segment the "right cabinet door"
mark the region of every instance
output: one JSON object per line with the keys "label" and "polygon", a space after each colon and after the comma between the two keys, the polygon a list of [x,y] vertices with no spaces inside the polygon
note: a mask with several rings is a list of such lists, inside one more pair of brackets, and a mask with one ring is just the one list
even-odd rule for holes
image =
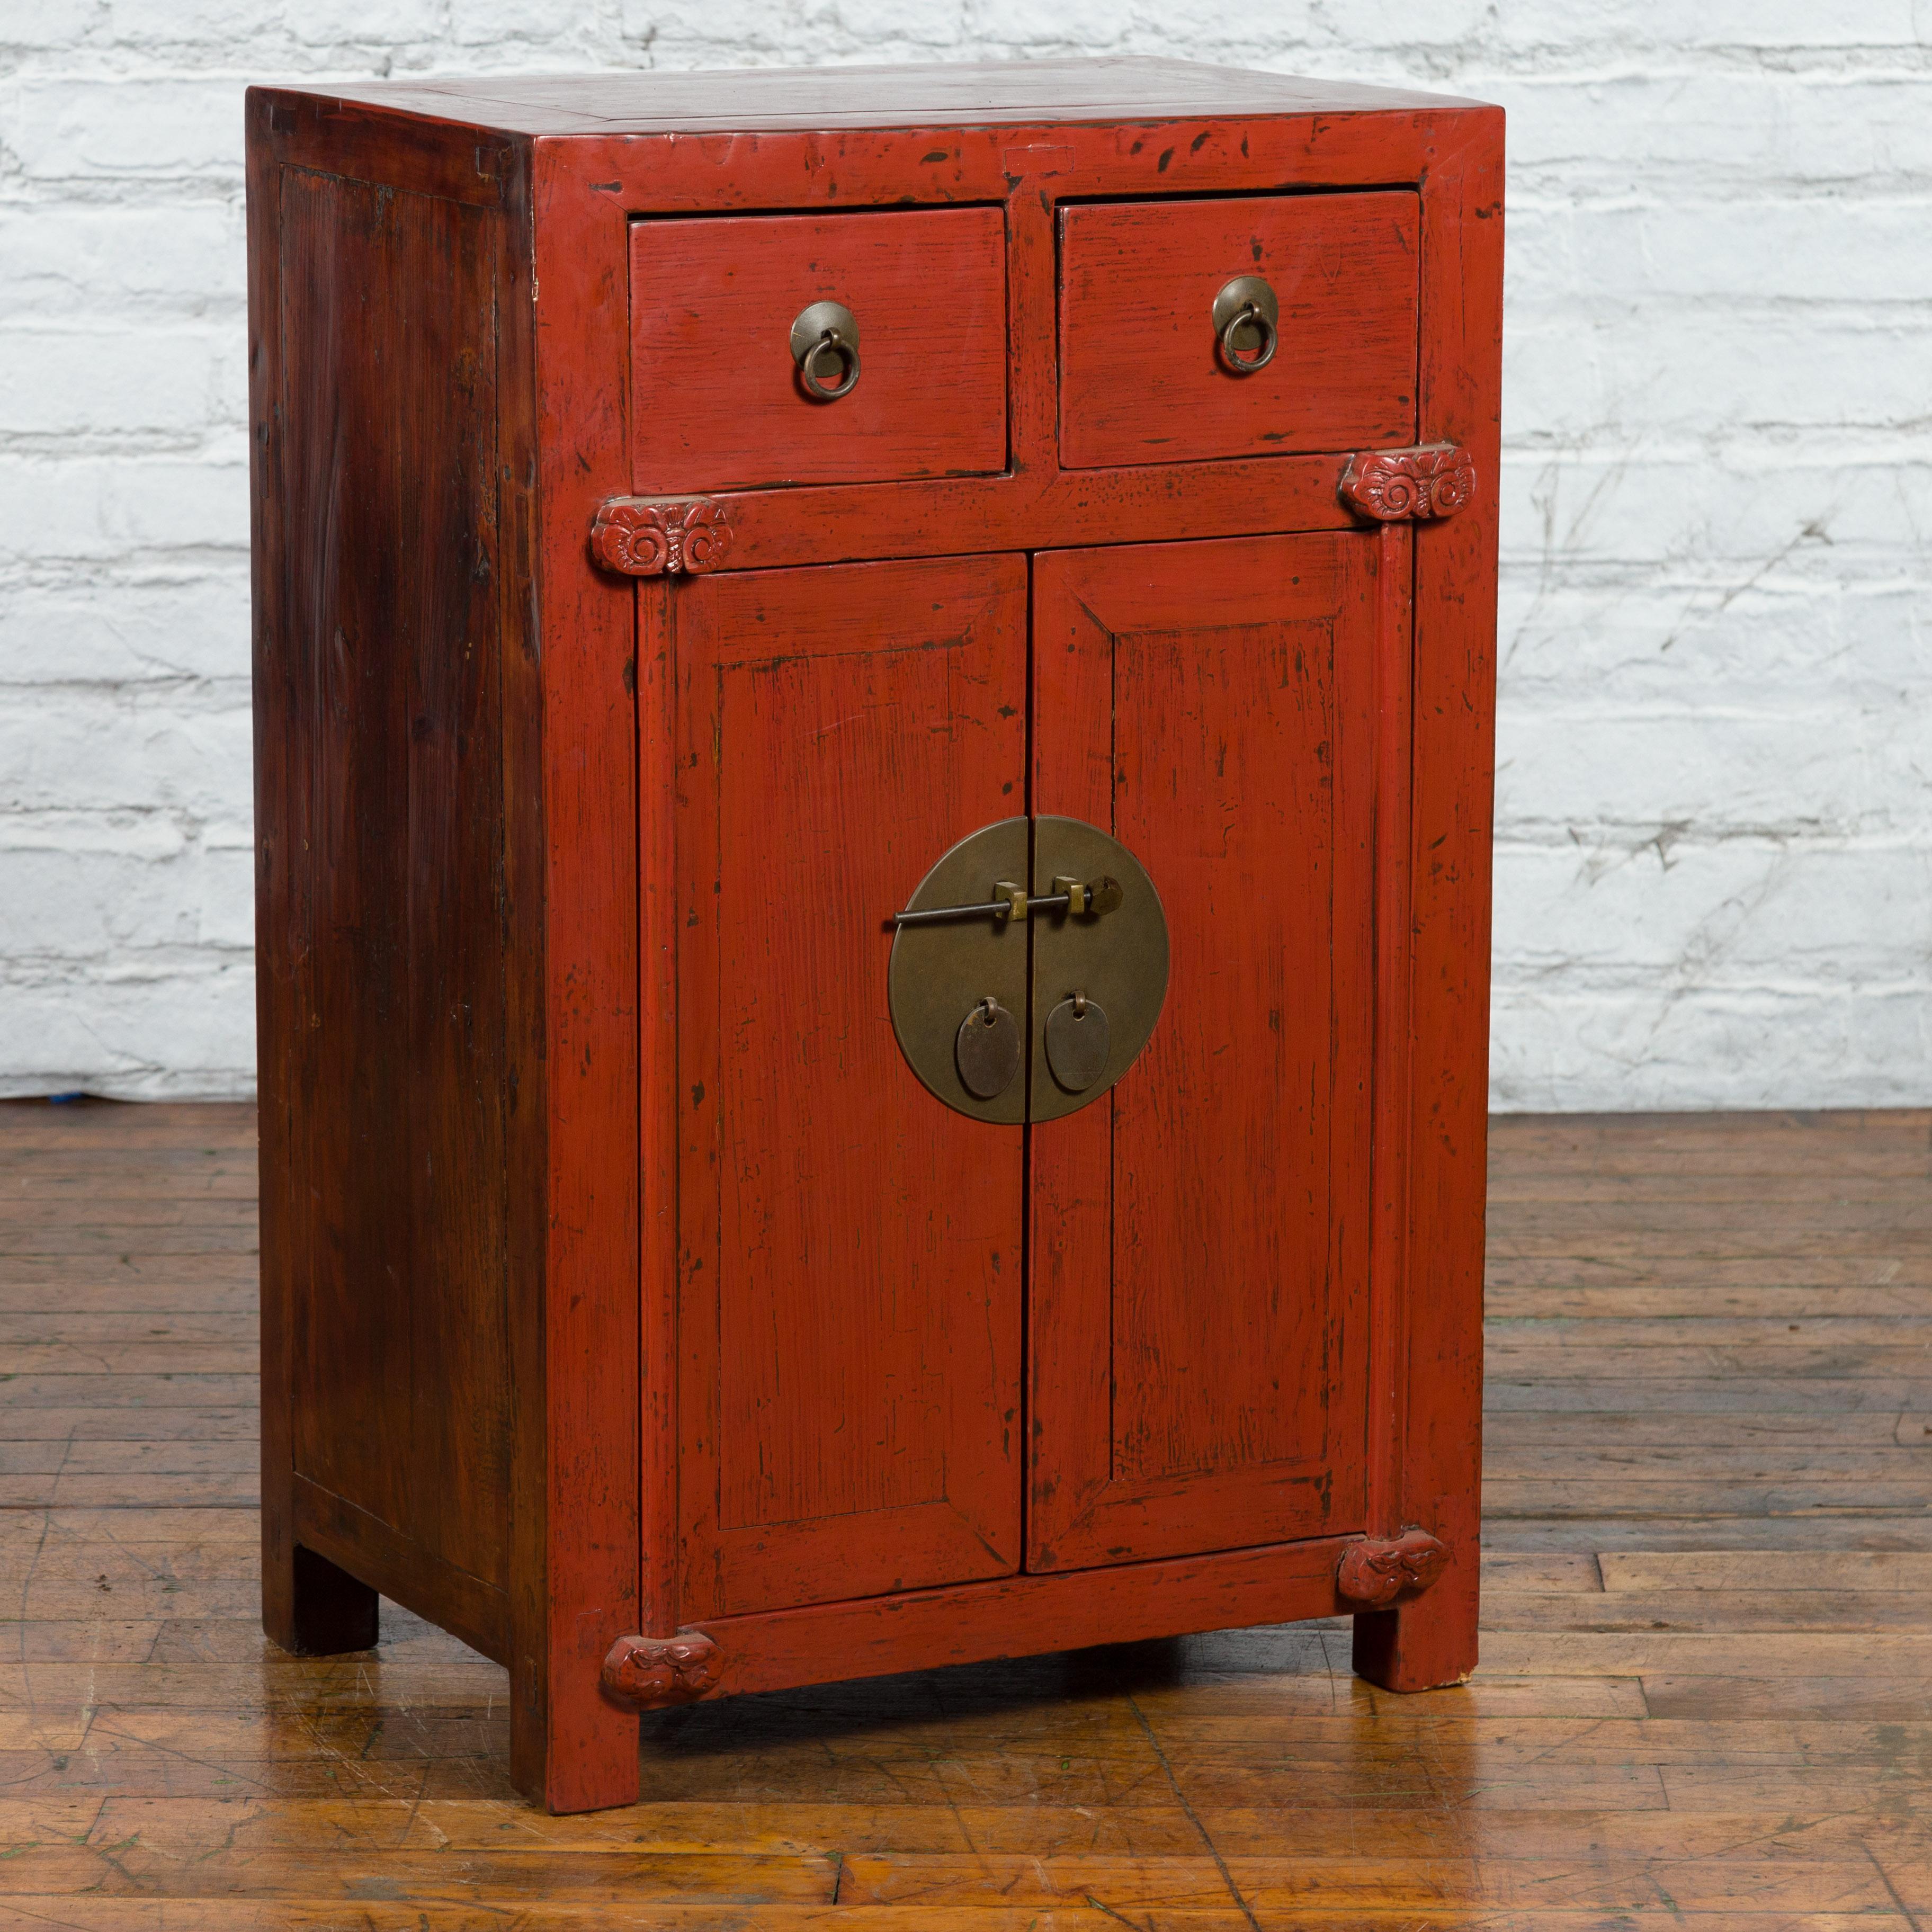
{"label": "right cabinet door", "polygon": [[1172,958],[1165,1009],[1145,1050],[1110,1093],[1076,1113],[1032,1128],[1028,1568],[1048,1570],[1284,1541],[1364,1528],[1369,1355],[1370,1088],[1374,1001],[1374,749],[1378,656],[1407,662],[1407,587],[1378,580],[1408,554],[1368,532],[1334,532],[1042,554],[1034,560],[1034,811],[1084,819],[1109,831],[1145,866],[1164,903]]}

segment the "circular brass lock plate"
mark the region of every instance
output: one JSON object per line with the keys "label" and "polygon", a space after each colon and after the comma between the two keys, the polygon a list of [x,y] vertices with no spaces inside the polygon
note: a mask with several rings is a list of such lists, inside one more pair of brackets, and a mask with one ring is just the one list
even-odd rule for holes
{"label": "circular brass lock plate", "polygon": [[[1129,1069],[1151,1034],[1164,1000],[1168,965],[1168,929],[1157,892],[1134,856],[1100,828],[1069,818],[1004,820],[973,833],[950,850],[921,881],[902,910],[910,915],[956,908],[959,916],[898,926],[888,968],[888,1002],[895,1033],[909,1066],[937,1099],[968,1116],[997,1124],[1053,1119],[1098,1099]],[[1016,1071],[1006,1081],[1001,1021],[1024,1042]],[[1012,896],[1024,902],[1024,914],[1010,910]]]}
{"label": "circular brass lock plate", "polygon": [[[892,1021],[902,1052],[914,1073],[940,1101],[973,1118],[994,1124],[1019,1124],[1025,1119],[1026,1090],[1024,1060],[1008,1085],[986,1097],[972,1091],[962,1078],[959,1051],[962,1027],[989,998],[1012,1017],[1018,1037],[1028,1009],[1028,932],[1026,922],[986,917],[898,927],[888,967],[888,999]],[[1030,830],[1027,819],[1017,817],[985,826],[958,842],[934,866],[905,904],[908,912],[986,901],[996,880],[1026,880]]]}

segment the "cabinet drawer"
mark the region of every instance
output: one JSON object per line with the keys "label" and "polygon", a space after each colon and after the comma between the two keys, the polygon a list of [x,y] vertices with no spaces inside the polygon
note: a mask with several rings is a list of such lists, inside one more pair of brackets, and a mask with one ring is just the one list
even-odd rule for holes
{"label": "cabinet drawer", "polygon": [[[1303,452],[1413,439],[1418,312],[1418,197],[1407,190],[1357,193],[1085,205],[1061,214],[1060,454],[1064,466],[1084,467]],[[1262,278],[1279,302],[1278,340],[1267,364],[1248,374],[1234,374],[1223,362],[1214,315],[1216,294],[1238,277]],[[1252,355],[1261,343],[1244,328],[1234,346]]]}
{"label": "cabinet drawer", "polygon": [[[630,233],[634,488],[649,492],[880,480],[1000,470],[1006,454],[1004,220],[1000,209],[968,209],[638,220]],[[790,346],[794,322],[810,304],[842,304],[857,323],[858,374],[849,392],[828,401],[808,394]],[[836,386],[844,373],[836,355],[827,354],[818,372],[825,387]]]}

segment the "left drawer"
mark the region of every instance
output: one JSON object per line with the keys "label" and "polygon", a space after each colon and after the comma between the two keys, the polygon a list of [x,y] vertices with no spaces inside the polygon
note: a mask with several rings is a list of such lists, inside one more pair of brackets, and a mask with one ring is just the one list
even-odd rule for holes
{"label": "left drawer", "polygon": [[[877,481],[1000,471],[1007,460],[1005,218],[997,207],[842,214],[638,220],[631,230],[633,486],[642,494]],[[815,396],[794,350],[794,334],[820,343],[831,304],[850,317],[838,344],[821,347],[808,373],[824,393]],[[794,331],[806,311],[814,311],[809,330]]]}

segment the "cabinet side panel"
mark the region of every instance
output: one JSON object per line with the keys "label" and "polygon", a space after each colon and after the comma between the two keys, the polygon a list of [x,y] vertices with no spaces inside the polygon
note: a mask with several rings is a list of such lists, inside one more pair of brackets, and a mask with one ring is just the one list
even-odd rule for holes
{"label": "cabinet side panel", "polygon": [[396,1532],[426,1558],[423,1576],[368,1577],[433,1616],[439,1566],[506,1584],[508,1444],[504,1159],[506,1099],[494,277],[501,220],[487,209],[285,167],[273,184],[279,218],[256,248],[274,251],[272,302],[256,326],[274,340],[258,413],[257,745],[264,1138],[278,1153],[262,1177],[286,1234],[264,1264],[285,1339],[292,1471]]}
{"label": "cabinet side panel", "polygon": [[[264,1629],[286,1648],[298,1646],[290,1425],[287,1304],[296,1257],[306,1251],[305,1192],[292,1188],[288,1142],[290,1067],[300,1039],[295,1022],[293,972],[308,922],[302,886],[285,861],[290,831],[302,813],[298,761],[282,749],[296,698],[282,610],[284,508],[278,473],[280,353],[278,236],[281,170],[268,142],[266,104],[251,95],[248,110],[247,211],[251,452],[251,580],[258,1112],[260,1186],[262,1557]],[[363,1634],[353,1628],[340,1633],[345,1641]]]}

